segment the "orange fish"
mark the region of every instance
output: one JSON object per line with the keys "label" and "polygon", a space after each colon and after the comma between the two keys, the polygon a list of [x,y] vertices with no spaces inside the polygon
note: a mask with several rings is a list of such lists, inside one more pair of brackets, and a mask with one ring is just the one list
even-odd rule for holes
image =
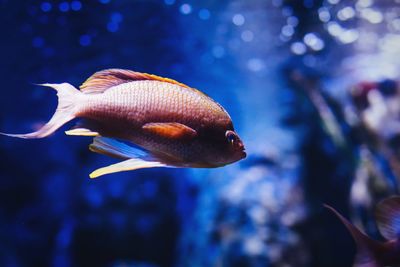
{"label": "orange fish", "polygon": [[234,130],[230,116],[221,105],[203,93],[179,82],[149,74],[119,69],[109,69],[95,73],[80,86],[80,91],[70,84],[66,83],[58,84],[40,84],[49,87],[54,88],[57,92],[59,102],[55,113],[48,123],[36,132],[25,134],[0,134],[21,138],[43,138],[53,133],[64,124],[75,118],[83,119],[78,125],[66,132],[67,135],[94,136],[94,141],[89,147],[91,151],[124,159],[124,161],[99,169],[91,173],[89,177],[93,178],[109,173],[155,167],[183,167],[210,168],[223,166],[237,161],[246,157],[243,143]]}
{"label": "orange fish", "polygon": [[357,253],[355,259],[354,267],[383,267],[387,266],[396,267],[400,267],[400,196],[394,196],[383,200],[377,205],[375,215],[379,231],[387,240],[386,242],[380,242],[372,239],[357,228],[333,208],[325,204],[325,206],[333,212],[343,223],[352,235],[357,247]]}

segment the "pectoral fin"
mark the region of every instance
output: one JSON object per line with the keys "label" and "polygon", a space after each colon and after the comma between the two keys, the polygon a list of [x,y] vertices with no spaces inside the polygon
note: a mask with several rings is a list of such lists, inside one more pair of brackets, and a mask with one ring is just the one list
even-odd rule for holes
{"label": "pectoral fin", "polygon": [[197,134],[196,130],[195,130],[190,127],[180,123],[172,122],[170,123],[149,123],[145,124],[142,128],[152,134],[158,135],[158,136],[170,139],[178,140],[181,139],[190,139],[194,138]]}
{"label": "pectoral fin", "polygon": [[400,237],[400,196],[392,196],[382,201],[378,204],[376,208],[375,215],[377,222],[377,224],[381,234],[388,240],[394,240]]}
{"label": "pectoral fin", "polygon": [[96,170],[90,174],[90,178],[94,178],[107,174],[118,172],[127,171],[146,168],[161,167],[171,167],[163,163],[154,161],[154,162],[150,161],[146,161],[142,159],[138,158],[133,158],[114,164],[110,165],[106,167],[100,168]]}

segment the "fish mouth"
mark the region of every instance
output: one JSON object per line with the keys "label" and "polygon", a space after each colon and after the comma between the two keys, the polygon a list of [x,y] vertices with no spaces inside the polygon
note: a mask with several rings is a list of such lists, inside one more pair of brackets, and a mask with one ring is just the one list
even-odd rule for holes
{"label": "fish mouth", "polygon": [[247,154],[244,149],[240,152],[240,158],[242,159],[247,157]]}

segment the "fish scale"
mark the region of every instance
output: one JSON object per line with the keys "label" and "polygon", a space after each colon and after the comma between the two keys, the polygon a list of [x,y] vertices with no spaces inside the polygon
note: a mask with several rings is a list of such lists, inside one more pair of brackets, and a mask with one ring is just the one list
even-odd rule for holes
{"label": "fish scale", "polygon": [[110,117],[114,119],[122,119],[129,117],[128,119],[135,124],[142,124],[157,121],[166,122],[177,121],[192,124],[194,119],[200,119],[204,123],[212,123],[221,119],[215,115],[215,111],[220,112],[216,115],[224,115],[226,120],[226,115],[222,113],[219,107],[204,103],[207,97],[194,94],[188,90],[173,84],[164,83],[156,81],[139,81],[122,84],[114,87],[101,94],[96,95],[88,94],[88,104],[79,112],[79,116],[93,118],[106,117]]}
{"label": "fish scale", "polygon": [[136,82],[125,83],[109,89],[102,94],[94,95],[90,94],[87,98],[92,98],[89,105],[82,111],[80,116],[99,120],[102,117],[112,121],[126,121],[127,131],[126,135],[129,135],[129,140],[148,149],[169,154],[179,154],[185,158],[190,158],[201,153],[201,149],[194,146],[182,146],[181,142],[177,141],[171,142],[167,140],[160,140],[144,133],[139,128],[146,123],[151,122],[179,122],[190,126],[196,129],[217,123],[221,121],[229,123],[229,118],[223,110],[217,105],[210,103],[209,97],[197,94],[189,89],[183,88],[177,85],[156,81],[134,81]]}

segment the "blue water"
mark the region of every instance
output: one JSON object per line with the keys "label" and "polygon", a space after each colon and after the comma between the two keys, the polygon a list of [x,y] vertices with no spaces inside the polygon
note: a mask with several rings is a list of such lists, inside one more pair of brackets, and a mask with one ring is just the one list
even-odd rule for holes
{"label": "blue water", "polygon": [[[54,92],[34,84],[68,82],[77,87],[94,72],[108,68],[123,68],[169,77],[204,91],[227,109],[246,147],[248,159],[220,169],[206,170],[184,169],[151,169],[113,174],[91,181],[87,175],[94,169],[113,163],[113,159],[92,153],[87,149],[91,138],[65,136],[62,132],[74,124],[69,123],[51,137],[38,140],[20,140],[0,136],[0,266],[128,266],[135,267],[190,266],[351,266],[354,249],[351,239],[342,225],[328,212],[322,208],[322,203],[330,203],[348,216],[350,192],[355,166],[349,158],[359,149],[356,144],[347,153],[340,150],[323,125],[317,109],[296,79],[297,75],[318,82],[347,139],[349,127],[338,106],[346,106],[346,87],[367,77],[372,79],[395,78],[400,66],[390,56],[400,49],[389,45],[379,54],[366,53],[357,40],[363,31],[379,32],[385,21],[377,22],[379,15],[352,20],[352,12],[348,10],[335,17],[346,6],[356,6],[345,1],[238,1],[182,1],[178,0],[130,1],[126,0],[70,1],[22,1],[0,0],[0,77],[2,81],[0,103],[0,131],[14,133],[29,132],[48,120],[57,106]],[[333,22],[358,30],[338,35]],[[389,22],[382,34],[388,31],[398,35],[400,24]],[[389,12],[391,7],[372,4],[375,9]],[[366,64],[364,60],[376,60],[376,67]],[[368,8],[362,0],[357,8]]]}

